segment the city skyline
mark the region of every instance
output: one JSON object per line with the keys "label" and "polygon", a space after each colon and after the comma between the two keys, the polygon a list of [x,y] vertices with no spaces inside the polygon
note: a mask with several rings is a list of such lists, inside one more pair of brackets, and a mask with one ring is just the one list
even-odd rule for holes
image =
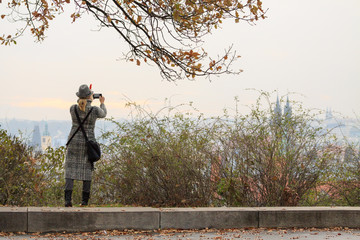
{"label": "city skyline", "polygon": [[[48,121],[41,121],[19,120],[14,119],[12,120],[0,119],[0,127],[7,130],[9,134],[17,136],[32,146],[42,148],[43,152],[47,146],[57,147],[64,146],[67,140],[71,125],[71,120],[56,121],[52,120]],[[351,143],[358,144],[360,141],[360,119],[338,118],[339,116],[334,116],[331,110],[328,108],[322,118],[316,119],[321,122],[321,126],[326,130],[330,130],[336,137],[340,144],[345,143]],[[273,106],[273,111],[277,114],[285,116],[291,116],[293,113],[293,107],[288,99],[281,104],[278,100]],[[107,131],[111,131],[117,127],[110,121],[99,120],[96,126],[95,130],[97,138]],[[44,136],[49,136],[50,143],[48,144],[43,143]],[[121,122],[126,119],[116,120]]]}

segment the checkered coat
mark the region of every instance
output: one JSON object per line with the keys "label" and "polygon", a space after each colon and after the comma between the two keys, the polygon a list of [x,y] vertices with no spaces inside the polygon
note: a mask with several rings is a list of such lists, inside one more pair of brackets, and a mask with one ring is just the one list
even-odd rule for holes
{"label": "checkered coat", "polygon": [[[65,169],[65,178],[80,180],[85,181],[91,181],[92,172],[90,163],[87,159],[85,139],[83,133],[80,128],[79,130],[68,145],[66,150]],[[95,140],[95,136],[94,132],[95,124],[97,118],[103,118],[106,116],[107,112],[105,105],[101,103],[100,108],[95,106],[86,121],[83,125],[86,133],[89,140]],[[89,99],[86,106],[85,113],[79,109],[77,104],[70,106],[70,112],[72,120],[72,127],[68,139],[69,140],[79,126],[77,118],[75,112],[75,106],[79,114],[80,119],[83,120],[91,108],[91,102]]]}

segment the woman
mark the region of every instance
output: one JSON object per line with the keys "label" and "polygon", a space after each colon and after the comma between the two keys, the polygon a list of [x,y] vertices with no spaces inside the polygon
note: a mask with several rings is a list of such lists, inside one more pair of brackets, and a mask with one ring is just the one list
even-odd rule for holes
{"label": "woman", "polygon": [[104,104],[105,98],[101,96],[99,98],[100,103],[100,108],[96,106],[92,107],[91,104],[93,100],[93,93],[86,84],[79,86],[79,91],[75,94],[79,97],[78,104],[75,104],[70,107],[70,112],[72,120],[72,127],[69,135],[68,140],[74,135],[74,136],[69,143],[68,141],[65,164],[65,207],[72,207],[71,196],[72,198],[73,184],[74,180],[79,180],[83,181],[82,201],[81,206],[87,206],[90,196],[92,169],[91,163],[87,159],[86,145],[85,138],[81,129],[77,131],[79,124],[74,110],[76,109],[82,122],[91,109],[93,109],[84,123],[83,126],[89,140],[95,140],[94,128],[97,118],[102,118],[106,117],[107,111]]}

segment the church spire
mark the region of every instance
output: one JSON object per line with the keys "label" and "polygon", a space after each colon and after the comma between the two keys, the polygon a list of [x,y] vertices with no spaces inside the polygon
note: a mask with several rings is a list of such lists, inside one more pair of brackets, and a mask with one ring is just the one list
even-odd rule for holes
{"label": "church spire", "polygon": [[284,113],[285,117],[286,117],[290,118],[292,114],[292,110],[290,104],[289,99],[287,96],[287,101],[285,106],[284,109]]}
{"label": "church spire", "polygon": [[282,114],[282,112],[280,104],[279,98],[277,95],[277,100],[275,110],[274,108],[274,113],[279,116],[283,115]]}
{"label": "church spire", "polygon": [[280,104],[279,98],[277,95],[276,107],[275,105],[274,112],[274,123],[277,124],[281,124],[282,110]]}
{"label": "church spire", "polygon": [[326,120],[332,119],[333,117],[331,108],[327,108],[326,111]]}

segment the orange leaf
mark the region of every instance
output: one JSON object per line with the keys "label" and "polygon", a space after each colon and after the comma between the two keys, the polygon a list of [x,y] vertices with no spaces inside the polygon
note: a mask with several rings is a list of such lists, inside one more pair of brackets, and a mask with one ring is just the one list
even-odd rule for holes
{"label": "orange leaf", "polygon": [[6,15],[1,15],[2,20],[5,16]]}
{"label": "orange leaf", "polygon": [[138,16],[137,21],[138,24],[141,20],[143,18],[140,16]]}
{"label": "orange leaf", "polygon": [[136,64],[139,66],[140,66],[140,61],[138,59]]}

